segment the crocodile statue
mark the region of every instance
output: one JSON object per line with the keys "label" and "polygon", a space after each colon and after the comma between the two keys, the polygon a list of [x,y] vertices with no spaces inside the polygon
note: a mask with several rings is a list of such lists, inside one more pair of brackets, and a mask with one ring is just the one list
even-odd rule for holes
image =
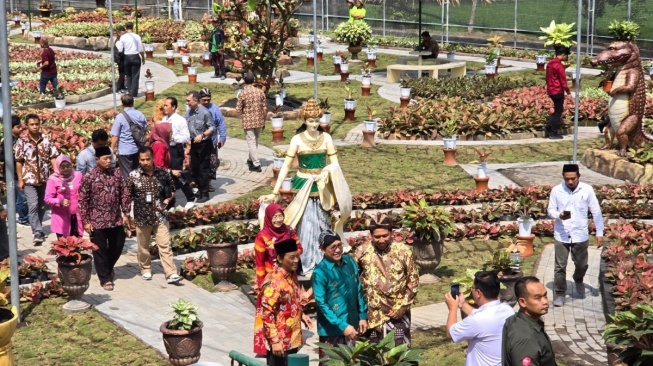
{"label": "crocodile statue", "polygon": [[615,136],[618,142],[618,156],[626,157],[628,147],[640,146],[653,141],[644,134],[642,127],[643,116],[645,112],[646,96],[646,86],[638,47],[634,43],[626,41],[613,41],[605,49],[591,60],[592,66],[604,65],[614,68],[616,72],[611,90],[608,108],[610,123],[604,132],[606,142],[598,149],[610,149]]}

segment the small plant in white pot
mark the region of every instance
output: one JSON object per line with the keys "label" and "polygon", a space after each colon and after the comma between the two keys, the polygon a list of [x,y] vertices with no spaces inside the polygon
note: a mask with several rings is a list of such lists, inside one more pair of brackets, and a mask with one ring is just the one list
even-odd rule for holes
{"label": "small plant in white pot", "polygon": [[411,94],[411,88],[409,85],[410,79],[401,79],[400,82],[400,88],[401,98],[410,98]]}
{"label": "small plant in white pot", "polygon": [[365,131],[376,131],[378,126],[378,122],[374,117],[376,113],[369,105],[367,107],[366,105],[367,115],[367,119],[364,121]]}
{"label": "small plant in white pot", "polygon": [[371,80],[372,78],[371,73],[371,69],[370,64],[366,62],[363,66],[361,70],[362,70],[362,86],[365,87],[370,87],[371,85]]}
{"label": "small plant in white pot", "polygon": [[281,106],[277,105],[271,112],[272,112],[271,122],[272,128],[273,130],[278,129],[282,129],[283,127],[283,123],[284,119],[283,115],[281,111]]}
{"label": "small plant in white pot", "polygon": [[341,57],[340,68],[341,74],[345,74],[349,73],[349,68],[348,59],[343,55],[344,56],[339,56]]}
{"label": "small plant in white pot", "polygon": [[174,314],[173,319],[165,322],[160,326],[160,330],[163,336],[163,341],[171,363],[175,365],[187,365],[197,363],[200,358],[200,352],[202,345],[202,332],[203,324],[199,319],[197,315],[198,307],[180,298],[176,303],[171,303],[170,306],[173,310]]}
{"label": "small plant in white pot", "polygon": [[345,89],[347,93],[347,96],[344,101],[345,109],[346,110],[355,110],[356,108],[356,101],[353,97],[353,91],[350,87],[346,86],[345,85]]}
{"label": "small plant in white pot", "polygon": [[525,196],[521,196],[518,200],[519,205],[521,213],[519,218],[517,219],[519,227],[519,236],[527,236],[531,235],[531,229],[534,221],[530,214],[539,211],[539,208],[535,205],[533,203],[529,197]]}
{"label": "small plant in white pot", "polygon": [[164,43],[164,45],[166,53],[166,58],[173,58],[174,56],[174,52],[173,43],[169,40]]}
{"label": "small plant in white pot", "polygon": [[154,81],[150,79],[154,78],[153,77],[153,75],[148,67],[145,73],[145,75],[144,75],[146,79],[145,83],[145,87],[146,91],[154,91]]}
{"label": "small plant in white pot", "polygon": [[281,149],[274,146],[273,151],[273,168],[277,169],[281,169],[283,165],[285,158],[286,154],[286,150]]}
{"label": "small plant in white pot", "polygon": [[456,149],[456,143],[457,139],[456,132],[457,128],[455,120],[455,115],[452,115],[452,117],[448,118],[442,125],[440,130],[437,132],[443,137],[444,149]]}
{"label": "small plant in white pot", "polygon": [[496,72],[497,62],[497,60],[496,49],[492,51],[486,56],[485,72],[488,77],[493,77]]}
{"label": "small plant in white pot", "polygon": [[55,105],[57,109],[64,109],[66,105],[65,92],[65,88],[64,90],[63,86],[58,86],[57,90],[53,90],[53,94],[55,101]]}
{"label": "small plant in white pot", "polygon": [[280,94],[281,95],[283,99],[285,99],[287,95],[287,92],[286,87],[284,82],[283,77],[279,77],[278,86],[278,94]]}
{"label": "small plant in white pot", "polygon": [[319,106],[323,113],[319,123],[327,125],[330,124],[331,114],[329,111],[331,106],[330,105],[328,101],[328,96],[327,98],[321,99],[320,98]]}
{"label": "small plant in white pot", "polygon": [[143,45],[146,56],[146,58],[153,58],[154,45],[152,44],[153,36],[149,33],[145,33],[142,38]]}

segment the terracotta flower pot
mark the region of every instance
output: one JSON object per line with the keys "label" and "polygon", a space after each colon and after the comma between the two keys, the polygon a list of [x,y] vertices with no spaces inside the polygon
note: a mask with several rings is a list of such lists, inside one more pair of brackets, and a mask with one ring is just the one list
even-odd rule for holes
{"label": "terracotta flower pot", "polygon": [[61,281],[63,289],[71,300],[63,306],[64,310],[71,312],[83,312],[90,308],[89,304],[81,300],[82,296],[88,289],[92,270],[92,257],[87,254],[82,254],[82,261],[78,264],[68,263],[62,258],[57,258],[58,270],[58,275]]}
{"label": "terracotta flower pot", "polygon": [[450,149],[443,148],[444,158],[443,165],[448,166],[454,166],[458,165],[456,161],[455,157],[457,150],[456,148]]}
{"label": "terracotta flower pot", "polygon": [[207,255],[209,259],[211,272],[221,281],[214,288],[220,291],[229,291],[237,289],[237,286],[228,281],[230,275],[234,273],[236,269],[238,254],[238,248],[236,243],[220,243],[216,244],[205,244],[200,246],[207,251]]}
{"label": "terracotta flower pot", "polygon": [[607,93],[609,93],[611,90],[613,83],[613,81],[611,80],[605,80],[603,83],[603,91]]}
{"label": "terracotta flower pot", "polygon": [[163,336],[163,340],[166,351],[169,356],[169,361],[172,365],[179,366],[184,366],[197,363],[201,356],[200,352],[202,345],[202,331],[203,323],[199,321],[199,325],[189,331],[183,330],[176,330],[168,329],[169,321],[164,323],[160,326],[160,330]]}

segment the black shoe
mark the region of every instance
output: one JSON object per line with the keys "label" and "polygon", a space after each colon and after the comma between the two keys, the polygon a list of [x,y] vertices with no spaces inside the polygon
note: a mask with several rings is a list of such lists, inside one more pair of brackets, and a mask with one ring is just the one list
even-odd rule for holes
{"label": "black shoe", "polygon": [[218,78],[221,76],[217,75],[214,75],[210,76],[210,78]]}
{"label": "black shoe", "polygon": [[250,166],[249,169],[250,171],[255,172],[262,172],[262,170],[261,166]]}
{"label": "black shoe", "polygon": [[203,203],[207,203],[205,202],[209,201],[209,196],[207,195],[205,195],[196,200],[196,203],[200,204]]}
{"label": "black shoe", "polygon": [[252,160],[248,159],[247,162],[248,167],[251,168],[254,166]]}
{"label": "black shoe", "polygon": [[550,140],[559,140],[564,138],[561,135],[557,134],[550,134],[549,137]]}

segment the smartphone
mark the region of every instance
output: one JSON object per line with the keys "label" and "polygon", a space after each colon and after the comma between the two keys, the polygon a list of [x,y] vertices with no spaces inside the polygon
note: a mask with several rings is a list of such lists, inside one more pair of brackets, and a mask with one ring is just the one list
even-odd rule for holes
{"label": "smartphone", "polygon": [[450,287],[451,296],[454,298],[457,298],[460,294],[460,284],[458,283],[452,283]]}
{"label": "smartphone", "polygon": [[570,211],[566,210],[564,212],[563,210],[563,214],[566,216],[564,217],[570,217]]}

